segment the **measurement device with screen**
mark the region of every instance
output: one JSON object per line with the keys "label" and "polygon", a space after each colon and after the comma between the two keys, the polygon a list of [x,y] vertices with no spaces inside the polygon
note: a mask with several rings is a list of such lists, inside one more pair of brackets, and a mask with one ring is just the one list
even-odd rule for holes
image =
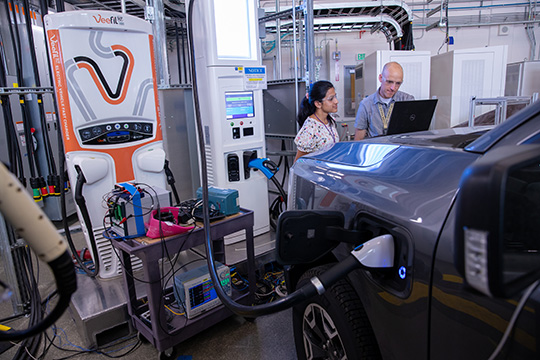
{"label": "measurement device with screen", "polygon": [[[183,307],[187,318],[191,319],[221,304],[209,274],[207,265],[206,264],[198,268],[176,275],[174,281],[174,295],[179,305]],[[230,275],[230,269],[225,265],[219,264],[216,270],[222,286],[225,292],[231,297],[232,291]]]}

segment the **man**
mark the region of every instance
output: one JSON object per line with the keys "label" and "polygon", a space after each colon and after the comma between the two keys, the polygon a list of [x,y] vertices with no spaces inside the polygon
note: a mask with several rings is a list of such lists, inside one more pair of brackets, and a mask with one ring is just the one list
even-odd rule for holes
{"label": "man", "polygon": [[366,98],[360,103],[355,122],[355,140],[361,140],[367,137],[383,136],[386,132],[388,124],[395,101],[414,100],[414,96],[398,90],[403,81],[403,70],[400,64],[396,62],[390,62],[385,64],[379,78],[381,85],[377,91]]}

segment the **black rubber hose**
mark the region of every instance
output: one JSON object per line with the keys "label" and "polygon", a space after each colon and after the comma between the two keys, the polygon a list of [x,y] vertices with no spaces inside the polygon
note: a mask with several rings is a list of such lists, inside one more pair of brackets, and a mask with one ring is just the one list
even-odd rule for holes
{"label": "black rubber hose", "polygon": [[91,276],[94,277],[99,274],[99,258],[97,246],[94,235],[91,221],[86,204],[85,198],[82,194],[82,190],[86,180],[83,173],[78,166],[74,166],[78,173],[75,191],[75,201],[78,206],[83,218],[89,236],[93,254],[94,256],[93,260],[94,264],[94,271],[88,269],[78,254],[72,241],[68,241],[71,250],[76,260],[86,273]]}
{"label": "black rubber hose", "polygon": [[17,10],[13,7],[10,11],[8,1],[5,1],[4,4],[8,22],[11,23],[11,16],[15,17],[14,22],[14,26],[9,26],[9,32],[13,48],[15,60],[15,64],[17,75],[17,81],[21,81],[19,80],[22,79],[22,73],[21,64],[22,62],[19,48],[17,40],[15,39],[15,35],[14,31],[18,31],[16,19],[16,15],[15,11]]}
{"label": "black rubber hose", "polygon": [[[45,118],[45,113],[42,94],[37,94],[38,105],[40,117],[41,135],[43,142],[45,157],[48,169],[49,175],[54,175],[56,172],[56,168],[53,156]],[[29,0],[23,0],[23,4],[26,9],[25,14],[25,18],[27,34],[30,47],[30,49],[35,49],[35,43],[32,31],[30,12],[30,4]],[[41,87],[41,83],[39,77],[39,73],[36,56],[34,51],[30,51],[30,58],[31,58],[34,80],[36,87]]]}
{"label": "black rubber hose", "polygon": [[175,180],[174,175],[170,169],[168,160],[165,160],[164,165],[164,170],[166,175],[167,181],[173,193],[176,202],[175,206],[176,205],[180,204],[180,200],[175,184]]}
{"label": "black rubber hose", "polygon": [[181,23],[182,31],[182,53],[183,65],[184,77],[185,83],[189,83],[187,68],[187,58],[185,52],[185,42],[187,27],[184,27],[183,23],[182,25]]}
{"label": "black rubber hose", "polygon": [[[9,22],[11,22],[11,15],[13,18],[14,26],[9,26],[9,30],[14,52],[18,85],[23,85],[22,58],[20,47],[20,36],[19,34],[16,10],[14,6],[10,10],[8,6],[8,1],[4,2]],[[34,154],[32,145],[33,143],[30,131],[31,124],[29,122],[25,100],[23,95],[19,95],[20,104],[24,128],[24,134],[26,143],[29,169],[31,176],[35,181]]]}
{"label": "black rubber hose", "polygon": [[[65,180],[64,175],[63,162],[63,158],[60,164],[60,189],[61,205],[62,221],[67,242],[73,256],[79,265],[88,276],[94,277],[97,275],[97,271],[89,269],[84,263],[84,262],[80,257],[74,244],[69,227],[67,217],[65,193],[64,184]],[[99,266],[99,262],[97,262],[95,266]]]}
{"label": "black rubber hose", "polygon": [[[44,25],[44,16],[48,14],[48,0],[40,0],[41,16],[42,22]],[[49,46],[46,33],[44,37],[44,41],[46,52],[46,57],[49,70],[51,67],[51,62],[49,52]],[[57,103],[53,93],[52,97],[53,97],[52,102],[55,110],[55,114],[59,114]],[[54,85],[53,73],[50,71],[48,73],[49,77],[50,87]],[[58,117],[53,116],[53,120],[55,123],[56,129],[61,129],[58,121]],[[53,169],[56,174],[56,168],[54,162],[54,157],[52,151],[52,146],[51,149],[51,157],[53,160]],[[61,151],[62,147],[59,141],[58,145]],[[59,179],[59,175],[57,174],[55,179]],[[60,130],[56,133],[61,134]],[[58,185],[63,187],[63,184]],[[59,172],[61,171],[59,168]]]}
{"label": "black rubber hose", "polygon": [[[18,161],[21,156],[17,136],[14,130],[14,125],[13,121],[9,96],[5,95],[0,96],[0,101],[2,106],[6,138],[10,170],[21,180],[21,176],[24,180],[24,172],[21,166],[20,172],[18,166],[23,163]],[[0,87],[7,87],[7,68],[6,70],[7,61],[5,51],[3,46],[0,46]],[[3,39],[0,33],[0,43],[3,43]],[[21,181],[26,187],[26,181]]]}
{"label": "black rubber hose", "polygon": [[178,26],[176,22],[174,22],[175,34],[177,57],[177,64],[179,76],[179,84],[182,84],[182,75],[181,66],[180,51],[179,34],[178,30]]}
{"label": "black rubber hose", "polygon": [[56,0],[56,11],[59,12],[64,12],[65,10],[64,1],[62,0]]}
{"label": "black rubber hose", "polygon": [[74,266],[71,257],[67,251],[58,258],[48,263],[53,273],[58,290],[59,297],[56,306],[47,317],[43,319],[40,323],[25,330],[5,332],[0,331],[0,341],[16,341],[25,339],[36,335],[44,331],[56,322],[68,307],[70,302],[71,296],[77,289],[77,284]]}
{"label": "black rubber hose", "polygon": [[281,213],[281,208],[282,210],[281,204],[287,204],[287,195],[284,190],[282,186],[276,178],[276,176],[272,176],[271,179],[274,184],[278,190],[280,194],[272,203],[269,209],[270,223],[271,226],[275,231],[277,227],[277,222],[273,218],[277,219]]}
{"label": "black rubber hose", "polygon": [[283,188],[279,182],[276,178],[275,176],[272,176],[271,180],[277,188],[282,198],[284,203],[287,203],[287,194],[285,193]]}
{"label": "black rubber hose", "polygon": [[[29,326],[33,326],[39,324],[43,318],[43,313],[41,305],[41,299],[33,268],[34,270],[30,249],[26,247],[24,254],[24,263],[26,282],[30,297],[29,305],[30,309],[30,313]],[[36,356],[42,337],[42,332],[36,335],[25,339],[20,345],[14,359],[28,359],[28,355]]]}
{"label": "black rubber hose", "polygon": [[6,131],[6,135],[7,139],[10,162],[10,169],[18,178],[25,188],[26,186],[26,181],[20,148],[18,140],[17,141],[18,136],[16,132],[13,120],[11,107],[9,101],[9,99],[6,95],[5,99],[2,99],[2,106],[3,112]]}
{"label": "black rubber hose", "polygon": [[319,279],[325,288],[327,289],[337,282],[339,280],[343,278],[350,272],[353,270],[361,267],[360,263],[354,256],[350,255],[332,267],[332,268],[318,276]]}

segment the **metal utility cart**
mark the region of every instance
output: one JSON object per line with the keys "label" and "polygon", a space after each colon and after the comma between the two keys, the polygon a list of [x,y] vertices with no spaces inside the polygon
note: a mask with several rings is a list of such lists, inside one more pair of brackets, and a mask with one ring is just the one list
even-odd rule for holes
{"label": "metal utility cart", "polygon": [[[139,238],[113,242],[114,247],[119,250],[124,268],[123,275],[125,282],[128,312],[131,317],[134,327],[140,335],[152,343],[160,353],[160,358],[176,345],[190,337],[231,316],[232,312],[226,308],[222,304],[192,319],[178,315],[167,318],[168,313],[164,306],[169,304],[174,299],[172,286],[166,289],[162,289],[162,278],[160,260],[167,254],[175,254],[181,251],[203,244],[205,240],[205,230],[201,227],[190,232],[168,237],[163,240],[157,239]],[[215,260],[226,265],[224,241],[225,236],[245,229],[249,291],[241,292],[237,291],[233,288],[232,298],[236,301],[245,304],[253,304],[255,289],[255,270],[253,232],[254,219],[252,210],[241,209],[237,215],[229,216],[222,220],[211,223],[210,228]],[[135,279],[131,256],[141,259],[143,276],[137,275],[141,281]],[[137,296],[136,283],[143,286],[146,291],[146,296]]]}

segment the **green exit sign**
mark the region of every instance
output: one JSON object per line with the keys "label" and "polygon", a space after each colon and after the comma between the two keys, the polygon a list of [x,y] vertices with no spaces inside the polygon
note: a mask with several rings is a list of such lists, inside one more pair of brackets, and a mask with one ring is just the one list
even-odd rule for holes
{"label": "green exit sign", "polygon": [[362,54],[357,54],[357,60],[364,60],[365,58],[365,53],[360,53]]}

